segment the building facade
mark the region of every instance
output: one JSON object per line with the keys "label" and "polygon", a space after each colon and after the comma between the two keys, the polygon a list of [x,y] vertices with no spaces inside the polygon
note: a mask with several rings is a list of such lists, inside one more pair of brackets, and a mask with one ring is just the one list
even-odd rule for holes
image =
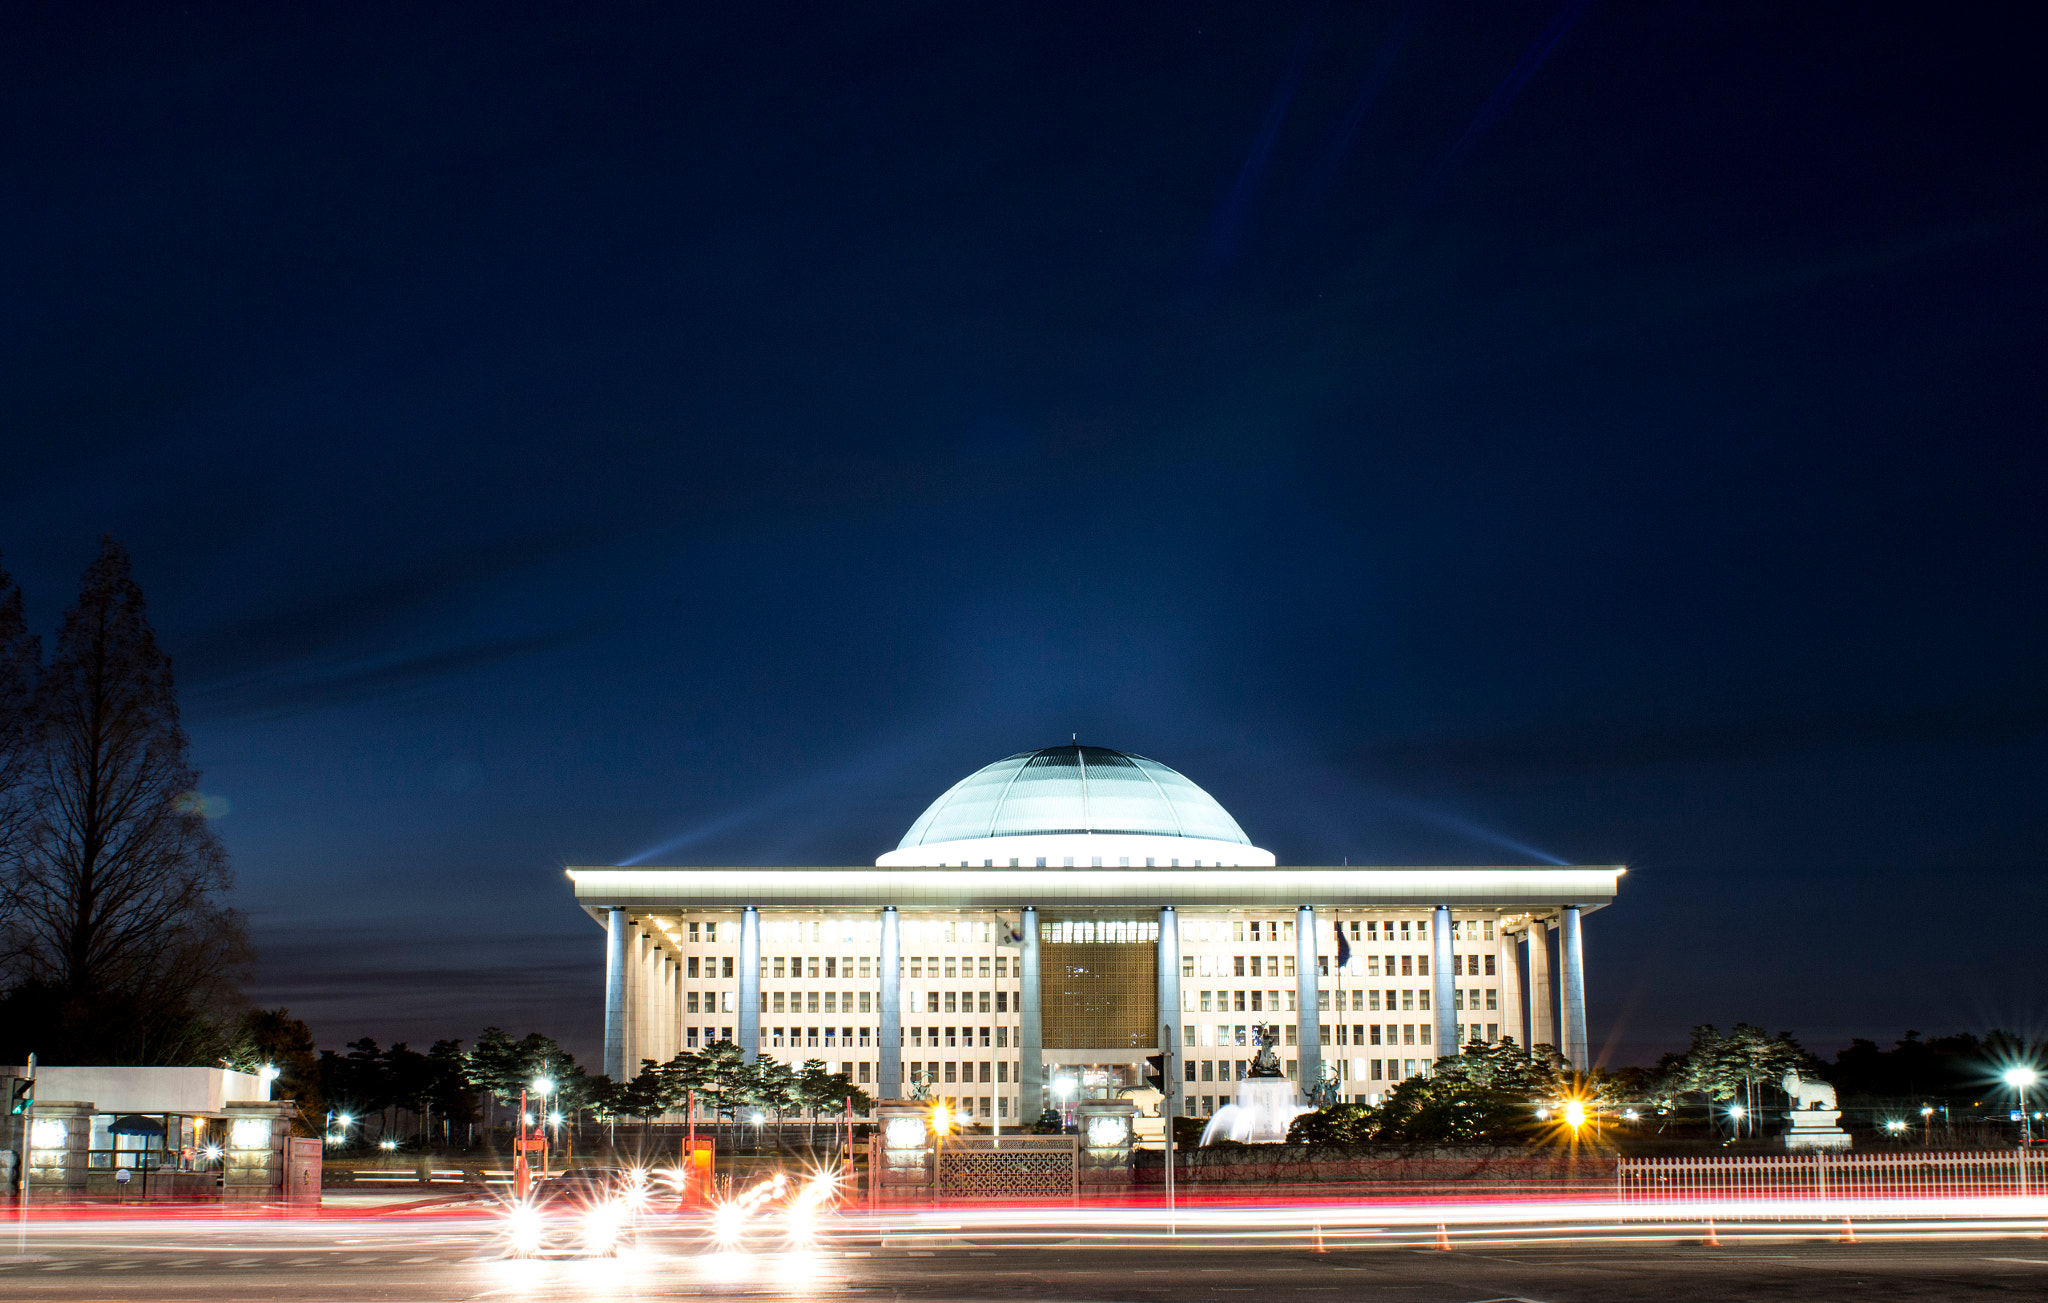
{"label": "building facade", "polygon": [[1621,866],[1280,867],[1206,792],[1164,764],[1104,748],[1068,746],[1017,754],[974,773],[943,795],[873,867],[571,867],[576,900],[606,931],[605,1067],[615,1079],[721,1040],[794,1064],[820,1058],[877,1098],[907,1097],[919,1083],[978,1123],[1017,1124],[1051,1104],[1135,1084],[1144,1057],[1171,1050],[1168,1111],[1199,1117],[1227,1102],[1269,1025],[1289,1077],[1337,1082],[1337,1094],[1366,1103],[1471,1040],[1555,1045],[1577,1066],[1588,1066],[1581,919],[1615,898]]}

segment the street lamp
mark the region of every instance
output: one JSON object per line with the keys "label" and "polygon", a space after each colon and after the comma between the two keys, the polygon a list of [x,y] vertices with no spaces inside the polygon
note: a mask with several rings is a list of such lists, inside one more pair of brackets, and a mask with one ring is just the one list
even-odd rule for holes
{"label": "street lamp", "polygon": [[2027,1088],[2038,1083],[2039,1074],[2034,1068],[2027,1066],[2016,1066],[2003,1072],[2003,1080],[2018,1091],[2020,1119],[2022,1128],[2022,1144],[2031,1144],[2031,1119],[2027,1109],[2026,1096]]}
{"label": "street lamp", "polygon": [[1731,1104],[1727,1110],[1728,1116],[1735,1125],[1736,1135],[1740,1134],[1742,1120],[1746,1115],[1746,1110],[1741,1104]]}

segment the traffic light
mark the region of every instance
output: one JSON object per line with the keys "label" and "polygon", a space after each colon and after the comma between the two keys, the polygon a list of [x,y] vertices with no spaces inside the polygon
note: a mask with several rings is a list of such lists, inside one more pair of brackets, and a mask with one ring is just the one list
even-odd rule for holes
{"label": "traffic light", "polygon": [[10,1114],[18,1116],[27,1114],[33,1103],[34,1078],[14,1078],[10,1104]]}
{"label": "traffic light", "polygon": [[1146,1056],[1143,1078],[1146,1085],[1164,1095],[1166,1091],[1166,1057],[1163,1053],[1158,1055]]}

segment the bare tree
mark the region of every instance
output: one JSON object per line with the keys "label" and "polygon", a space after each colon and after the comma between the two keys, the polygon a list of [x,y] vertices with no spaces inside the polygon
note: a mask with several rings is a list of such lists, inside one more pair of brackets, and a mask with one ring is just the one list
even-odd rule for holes
{"label": "bare tree", "polygon": [[217,1017],[252,956],[243,920],[222,901],[233,881],[225,850],[209,826],[179,716],[170,661],[157,645],[125,551],[109,537],[83,578],[79,598],[65,618],[32,700],[38,763],[33,785],[36,819],[22,869],[9,958],[18,998],[28,993],[78,1061],[177,1062],[212,1057],[229,1032]]}
{"label": "bare tree", "polygon": [[36,751],[30,706],[41,652],[36,639],[28,632],[20,589],[0,566],[0,919],[11,911],[21,861],[27,845],[33,814],[32,780]]}

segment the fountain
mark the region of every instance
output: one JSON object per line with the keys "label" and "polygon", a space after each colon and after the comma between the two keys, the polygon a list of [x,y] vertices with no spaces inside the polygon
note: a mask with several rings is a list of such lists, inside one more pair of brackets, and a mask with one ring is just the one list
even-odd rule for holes
{"label": "fountain", "polygon": [[1272,1046],[1277,1029],[1267,1024],[1256,1029],[1260,1049],[1245,1078],[1237,1082],[1234,1101],[1218,1110],[1204,1130],[1200,1144],[1206,1147],[1221,1138],[1244,1143],[1284,1143],[1293,1118],[1315,1110],[1301,1102],[1294,1083],[1283,1075]]}

